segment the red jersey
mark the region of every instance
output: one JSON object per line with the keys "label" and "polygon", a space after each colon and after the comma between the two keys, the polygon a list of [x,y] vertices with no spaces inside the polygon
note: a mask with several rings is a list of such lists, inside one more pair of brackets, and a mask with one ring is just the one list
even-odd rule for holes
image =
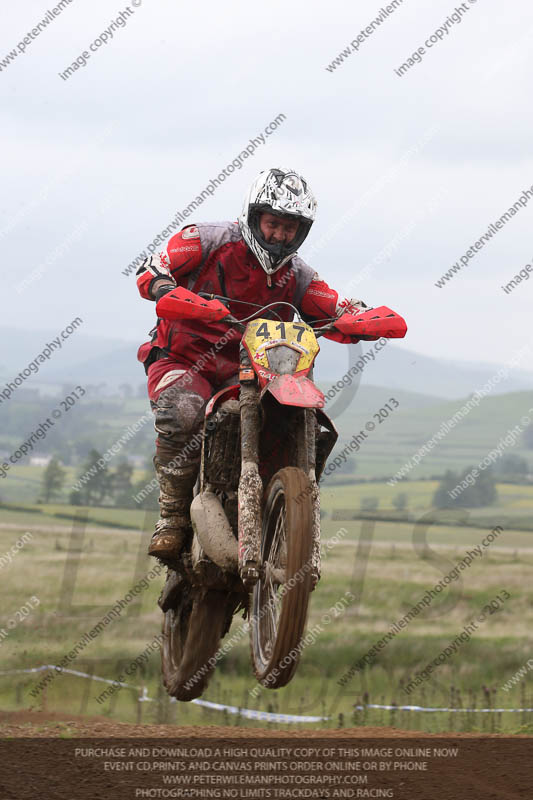
{"label": "red jersey", "polygon": [[[282,320],[291,321],[295,313],[290,307],[278,303],[291,303],[308,321],[336,316],[338,295],[297,255],[271,276],[267,275],[244,242],[237,222],[189,225],[169,240],[166,253],[160,253],[157,269],[152,269],[148,260],[137,271],[137,284],[141,297],[152,300],[151,289],[156,280],[166,277],[194,292],[205,292],[232,298],[224,302],[233,316],[238,319],[274,316],[274,311]],[[170,321],[159,319],[151,341],[140,348],[139,359],[145,361],[152,347],[157,347],[162,353],[183,363],[197,364],[200,368],[209,362],[208,370],[216,383],[223,381],[238,370],[240,333],[225,324],[191,320]],[[350,342],[355,340],[334,332],[330,337],[338,341]],[[261,307],[273,303],[271,311],[260,312]]]}

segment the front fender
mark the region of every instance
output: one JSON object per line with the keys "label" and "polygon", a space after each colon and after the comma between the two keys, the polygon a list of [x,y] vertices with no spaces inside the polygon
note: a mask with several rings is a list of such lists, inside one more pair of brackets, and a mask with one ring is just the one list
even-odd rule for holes
{"label": "front fender", "polygon": [[324,395],[315,385],[311,380],[304,376],[295,376],[291,374],[284,374],[276,377],[267,383],[263,390],[262,395],[267,391],[271,393],[280,404],[308,408],[323,408],[325,404],[325,399]]}

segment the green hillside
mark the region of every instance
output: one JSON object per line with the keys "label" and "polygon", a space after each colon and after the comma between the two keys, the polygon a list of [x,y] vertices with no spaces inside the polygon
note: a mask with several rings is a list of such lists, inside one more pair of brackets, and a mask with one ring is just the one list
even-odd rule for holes
{"label": "green hillside", "polygon": [[[443,422],[451,419],[467,400],[439,402],[417,407],[404,403],[400,394],[383,387],[375,393],[375,405],[369,409],[368,404],[359,404],[357,395],[352,404],[335,422],[339,432],[339,441],[332,456],[342,451],[343,446],[355,435],[365,431],[365,424],[372,423],[376,426],[361,443],[359,451],[350,453],[356,462],[355,478],[370,478],[392,476],[440,429]],[[447,469],[458,470],[478,463],[493,449],[509,430],[518,425],[522,427],[521,418],[531,409],[530,417],[533,423],[533,392],[517,392],[483,399],[478,407],[471,410],[408,474],[409,479],[443,474]],[[506,447],[503,452],[523,456],[533,465],[533,452],[524,448],[521,435],[520,440],[515,446]],[[380,422],[377,415],[392,396],[401,404]],[[332,480],[340,479],[338,474]]]}
{"label": "green hillside", "polygon": [[[355,435],[359,435],[359,449],[346,454],[352,463],[333,470],[324,481],[325,485],[366,480],[391,478],[467,401],[444,401],[428,396],[373,386],[361,386],[346,409],[336,416],[343,398],[336,395],[324,409],[332,412],[340,436],[330,461],[341,454],[344,447]],[[79,401],[35,447],[32,456],[58,455],[68,470],[67,487],[71,486],[88,452],[93,447],[102,452],[118,441],[128,427],[150,412],[147,398],[89,397]],[[406,476],[411,480],[441,475],[448,469],[457,471],[481,461],[513,427],[522,426],[521,419],[533,405],[533,395],[529,392],[517,392],[486,398],[454,427]],[[24,402],[12,402],[0,408],[0,456],[8,457],[48,415],[58,399],[40,397]],[[11,467],[6,478],[0,479],[0,501],[34,503],[44,467],[30,465],[28,457]],[[150,419],[126,442],[109,464],[113,469],[121,458],[135,459],[134,481],[140,478],[143,466],[153,455],[155,433]],[[525,447],[520,434],[513,446],[505,447],[501,453],[523,456],[532,469],[533,453]],[[66,488],[58,500],[66,502],[69,494]],[[375,426],[369,431],[364,426]]]}

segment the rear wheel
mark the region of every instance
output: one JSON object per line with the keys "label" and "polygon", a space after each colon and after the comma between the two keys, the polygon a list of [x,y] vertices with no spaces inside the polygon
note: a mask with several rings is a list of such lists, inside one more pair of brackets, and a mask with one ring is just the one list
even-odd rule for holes
{"label": "rear wheel", "polygon": [[287,684],[293,676],[299,661],[299,646],[305,628],[311,584],[311,565],[313,519],[310,481],[300,468],[287,467],[278,471],[272,478],[266,491],[261,548],[261,575],[253,590],[251,624],[250,628],[252,661],[257,680],[268,688],[278,688]]}
{"label": "rear wheel", "polygon": [[[161,651],[163,681],[168,694],[182,701],[189,701],[200,696],[206,688],[216,665],[214,657],[222,637],[229,628],[233,613],[240,600],[237,594],[191,586],[186,578],[182,578],[179,595],[175,607],[170,607],[165,611],[162,630],[163,636]],[[176,576],[171,574],[167,580],[176,580]]]}

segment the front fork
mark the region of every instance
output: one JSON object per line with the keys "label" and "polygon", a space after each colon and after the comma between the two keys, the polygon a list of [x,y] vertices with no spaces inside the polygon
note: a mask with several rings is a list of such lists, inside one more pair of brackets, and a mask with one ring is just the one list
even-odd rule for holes
{"label": "front fork", "polygon": [[318,426],[315,413],[313,409],[305,409],[305,424],[304,429],[307,448],[307,473],[311,488],[311,496],[313,519],[313,537],[311,557],[311,576],[312,588],[314,589],[320,577],[321,571],[320,514],[320,490],[316,478],[316,439]]}
{"label": "front fork", "polygon": [[259,446],[259,389],[255,381],[241,381],[240,400],[241,428],[241,474],[238,487],[238,555],[239,573],[246,588],[251,589],[258,580],[260,572],[260,550],[262,526],[262,506],[263,485],[258,468]]}
{"label": "front fork", "polygon": [[[260,396],[256,381],[241,380],[240,403],[241,425],[241,474],[238,487],[238,552],[239,574],[246,588],[251,589],[260,577],[261,560],[262,510],[263,484],[259,472],[259,433],[260,427],[259,410]],[[302,423],[299,427],[297,447],[297,464],[308,476],[311,488],[311,498],[313,513],[313,541],[311,557],[311,572],[313,589],[320,576],[321,557],[320,538],[320,495],[315,473],[317,423],[314,411],[306,408],[302,413]]]}

